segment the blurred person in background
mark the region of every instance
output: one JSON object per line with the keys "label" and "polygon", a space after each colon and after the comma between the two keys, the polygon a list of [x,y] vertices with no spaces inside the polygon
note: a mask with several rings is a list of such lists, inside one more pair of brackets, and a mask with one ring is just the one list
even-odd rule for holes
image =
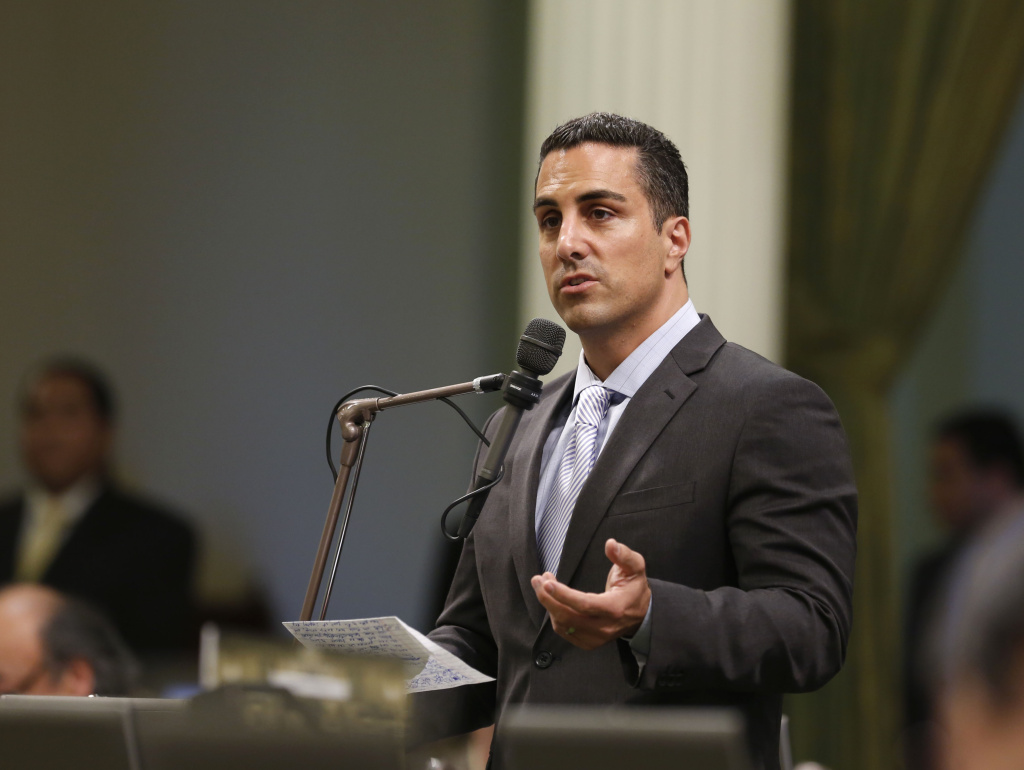
{"label": "blurred person in background", "polygon": [[64,357],[47,362],[26,378],[20,398],[20,450],[29,481],[27,488],[0,501],[0,585],[11,582],[40,583],[90,603],[109,617],[132,650],[141,655],[178,652],[195,645],[192,586],[196,548],[193,532],[182,519],[147,500],[120,490],[110,476],[116,412],[112,391],[104,376],[89,363]]}
{"label": "blurred person in background", "polygon": [[920,559],[914,567],[907,596],[907,614],[905,645],[905,745],[907,766],[912,770],[929,770],[937,766],[934,745],[935,708],[928,684],[930,675],[924,664],[927,626],[932,618],[944,610],[946,584],[954,564],[976,534],[999,514],[1011,507],[1024,491],[1024,449],[1013,419],[1007,414],[997,409],[972,409],[955,413],[939,423],[935,430],[930,463],[930,501],[936,521],[948,534],[946,542]]}
{"label": "blurred person in background", "polygon": [[80,601],[68,599],[52,589],[34,584],[21,584],[0,589],[0,694],[51,695],[127,695],[131,690],[138,667],[127,647],[108,620],[95,610]]}
{"label": "blurred person in background", "polygon": [[998,519],[969,547],[950,578],[947,611],[934,626],[930,660],[935,660],[931,684],[935,685],[939,719],[937,766],[943,770],[1018,770],[1024,767],[1024,511],[1018,506],[1014,514]]}

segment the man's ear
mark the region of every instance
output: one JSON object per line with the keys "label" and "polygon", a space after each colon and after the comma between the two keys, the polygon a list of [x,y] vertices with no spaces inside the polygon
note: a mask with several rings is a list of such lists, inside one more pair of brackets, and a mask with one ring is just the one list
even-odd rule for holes
{"label": "man's ear", "polygon": [[95,673],[91,664],[85,658],[73,658],[64,668],[61,674],[55,679],[55,688],[58,694],[82,696],[87,696],[95,692]]}
{"label": "man's ear", "polygon": [[668,218],[663,225],[663,231],[669,242],[669,249],[666,255],[666,275],[670,274],[681,268],[682,263],[690,245],[690,227],[688,219],[682,216]]}

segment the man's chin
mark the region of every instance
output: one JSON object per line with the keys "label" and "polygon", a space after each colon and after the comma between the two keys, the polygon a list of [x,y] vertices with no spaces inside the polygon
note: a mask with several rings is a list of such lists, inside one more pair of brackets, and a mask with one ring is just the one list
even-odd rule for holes
{"label": "man's chin", "polygon": [[50,472],[46,473],[32,473],[33,477],[37,484],[51,494],[60,494],[71,488],[84,474],[76,474],[61,472]]}
{"label": "man's chin", "polygon": [[559,314],[562,320],[570,330],[580,336],[585,336],[602,328],[604,323],[599,313],[595,312],[595,309],[578,305],[574,307],[559,309]]}

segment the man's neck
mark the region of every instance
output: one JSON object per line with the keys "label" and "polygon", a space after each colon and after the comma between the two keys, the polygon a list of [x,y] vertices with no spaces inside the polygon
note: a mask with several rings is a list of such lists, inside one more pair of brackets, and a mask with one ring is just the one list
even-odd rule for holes
{"label": "man's neck", "polygon": [[37,482],[31,484],[29,488],[30,492],[54,498],[66,498],[74,496],[85,497],[95,497],[101,487],[100,475],[90,473],[82,476],[72,482],[59,485],[48,485]]}
{"label": "man's neck", "polygon": [[689,298],[685,291],[682,296],[653,316],[649,316],[632,328],[620,329],[609,332],[599,329],[579,334],[587,364],[596,376],[604,382],[624,360],[686,304]]}

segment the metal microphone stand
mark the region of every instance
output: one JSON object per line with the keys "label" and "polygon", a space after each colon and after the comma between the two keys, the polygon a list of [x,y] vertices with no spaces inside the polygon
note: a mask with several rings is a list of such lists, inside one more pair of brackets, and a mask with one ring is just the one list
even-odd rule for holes
{"label": "metal microphone stand", "polygon": [[[326,613],[356,492],[370,426],[377,413],[386,409],[474,392],[483,393],[500,390],[505,380],[505,374],[495,374],[464,383],[389,397],[356,399],[344,403],[337,412],[343,442],[338,473],[299,620],[306,621],[311,619],[322,582],[330,547],[333,540],[344,499],[345,509],[332,572],[322,603],[319,619],[324,620]],[[346,491],[351,476],[352,485],[346,499]]]}

